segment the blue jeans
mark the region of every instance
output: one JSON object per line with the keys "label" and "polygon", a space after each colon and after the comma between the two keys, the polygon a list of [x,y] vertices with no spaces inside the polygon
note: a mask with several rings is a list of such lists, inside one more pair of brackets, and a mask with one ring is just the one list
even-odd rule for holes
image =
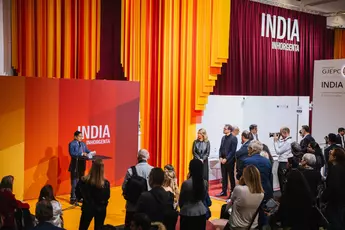
{"label": "blue jeans", "polygon": [[71,189],[70,200],[75,200],[77,199],[76,196],[75,192],[77,184],[79,180],[83,175],[84,177],[84,172],[79,172],[79,176],[78,178],[75,172],[71,172]]}

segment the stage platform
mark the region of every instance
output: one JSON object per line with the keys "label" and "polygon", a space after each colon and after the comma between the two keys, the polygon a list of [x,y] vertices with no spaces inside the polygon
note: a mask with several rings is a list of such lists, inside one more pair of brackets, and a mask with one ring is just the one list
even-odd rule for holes
{"label": "stage platform", "polygon": [[[125,214],[125,201],[122,196],[122,192],[121,187],[115,187],[111,189],[111,196],[107,210],[107,216],[104,224],[110,224],[116,226],[124,224]],[[72,209],[66,210],[64,211],[63,216],[65,223],[64,228],[70,230],[77,230],[79,226],[79,223],[81,212],[80,206]],[[212,203],[213,203],[211,207],[212,217],[211,219],[219,219],[221,207],[225,202],[217,200],[212,199]],[[64,209],[70,207],[69,200],[69,195],[65,195],[61,196],[57,196],[57,198],[61,203]],[[34,214],[37,200],[28,200],[27,202],[31,205],[30,211]],[[92,222],[89,229],[93,229],[93,222]]]}

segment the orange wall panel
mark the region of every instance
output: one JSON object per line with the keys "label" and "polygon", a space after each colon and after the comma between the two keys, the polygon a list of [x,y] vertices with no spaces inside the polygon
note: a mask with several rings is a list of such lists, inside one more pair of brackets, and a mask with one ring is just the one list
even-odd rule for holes
{"label": "orange wall panel", "polygon": [[25,92],[25,79],[18,77],[0,77],[0,154],[0,177],[8,175],[12,175],[15,177],[14,188],[14,192],[18,199],[22,199],[24,190],[23,186],[24,180],[24,136],[25,104],[24,98]]}
{"label": "orange wall panel", "polygon": [[[120,185],[126,172],[127,168],[135,164],[138,147],[139,95],[139,82],[97,81],[11,77],[0,77],[0,131],[0,176],[9,175],[15,176],[15,182],[14,191],[19,199],[37,199],[41,188],[46,184],[52,184],[57,195],[70,193],[70,175],[68,168],[71,159],[69,155],[68,146],[69,142],[73,140],[73,133],[78,129],[84,132],[84,139],[90,150],[96,150],[97,154],[112,157],[105,161],[105,175],[112,185]],[[90,168],[91,161],[87,164]]]}
{"label": "orange wall panel", "polygon": [[39,190],[46,184],[51,184],[55,190],[57,188],[58,162],[58,131],[59,119],[58,115],[59,107],[59,81],[56,79],[48,79],[26,78],[25,117],[25,172],[24,195],[24,199],[29,199],[38,198]]}

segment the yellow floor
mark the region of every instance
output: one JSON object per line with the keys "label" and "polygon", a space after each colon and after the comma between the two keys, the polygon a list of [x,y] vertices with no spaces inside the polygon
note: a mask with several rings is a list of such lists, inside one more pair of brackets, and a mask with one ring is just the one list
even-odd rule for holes
{"label": "yellow floor", "polygon": [[[121,187],[116,187],[111,189],[111,196],[107,210],[107,214],[105,224],[110,224],[115,226],[124,224],[125,212],[125,201],[122,196],[122,192]],[[65,210],[63,214],[65,225],[65,229],[72,230],[76,230],[78,229],[81,212],[80,207],[76,207],[76,208]],[[220,214],[221,206],[225,203],[222,201],[212,200],[211,213],[212,211],[212,218],[210,219],[215,219],[219,218]],[[69,200],[69,195],[62,196],[58,196],[57,199],[61,202],[63,209],[70,207]],[[31,205],[30,211],[34,214],[35,210],[35,205],[38,200],[25,201]],[[89,229],[93,229],[93,222],[92,222]]]}

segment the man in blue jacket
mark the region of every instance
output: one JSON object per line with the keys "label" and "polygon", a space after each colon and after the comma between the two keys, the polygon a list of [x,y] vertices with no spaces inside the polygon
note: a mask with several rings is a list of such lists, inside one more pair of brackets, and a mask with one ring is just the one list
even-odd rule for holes
{"label": "man in blue jacket", "polygon": [[[263,146],[261,142],[257,141],[251,141],[249,144],[248,149],[249,157],[243,160],[243,168],[250,165],[254,165],[259,171],[261,176],[261,181],[265,194],[264,200],[268,200],[273,197],[273,181],[272,166],[270,160],[260,155],[261,151],[263,150]],[[239,171],[237,177],[239,179],[242,175],[242,171]]]}
{"label": "man in blue jacket", "polygon": [[[270,160],[260,155],[260,154],[263,150],[263,145],[261,142],[257,141],[251,141],[248,147],[249,158],[244,159],[243,164],[243,168],[247,167],[245,166],[253,165],[258,169],[260,173],[262,186],[264,190],[264,199],[262,203],[263,204],[265,204],[269,199],[273,198],[273,181],[272,166]],[[260,209],[259,214],[259,227],[267,225],[268,223],[267,217],[264,214],[262,209]],[[242,177],[242,172],[238,172],[238,178]]]}
{"label": "man in blue jacket", "polygon": [[77,200],[76,199],[75,190],[78,180],[83,176],[84,176],[86,165],[86,161],[82,159],[77,159],[77,157],[87,156],[87,154],[91,152],[87,147],[85,143],[83,142],[82,141],[83,137],[81,132],[77,130],[74,134],[74,139],[73,141],[69,143],[69,153],[71,157],[71,161],[69,167],[69,171],[71,174],[71,189],[70,202],[71,204],[75,204]]}
{"label": "man in blue jacket", "polygon": [[242,132],[241,137],[242,145],[240,149],[235,153],[236,162],[236,166],[237,176],[236,176],[238,180],[240,179],[239,175],[243,175],[242,174],[244,168],[243,166],[243,162],[248,156],[248,149],[250,142],[251,137],[251,133],[250,132],[245,130],[245,131]]}

